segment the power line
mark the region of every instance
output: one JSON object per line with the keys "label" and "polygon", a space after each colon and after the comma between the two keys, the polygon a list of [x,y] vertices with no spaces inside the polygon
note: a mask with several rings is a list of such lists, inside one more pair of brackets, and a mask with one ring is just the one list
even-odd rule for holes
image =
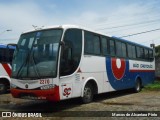
{"label": "power line", "polygon": [[141,44],[144,43],[152,41],[155,41],[160,40],[160,36],[158,37],[157,37],[153,39],[148,40],[143,42],[141,42]]}
{"label": "power line", "polygon": [[147,31],[136,33],[128,35],[122,36],[120,38],[128,37],[137,35],[146,33],[156,31],[160,30],[160,28],[156,29],[155,29]]}
{"label": "power line", "polygon": [[156,24],[159,24],[159,20],[158,23],[152,23],[145,25],[142,24],[135,27],[131,26],[128,28],[122,28],[117,30],[111,31],[107,31],[107,33],[110,33],[108,34],[113,33],[120,31],[122,31],[123,29],[123,31],[132,29],[132,30],[136,28],[136,29],[139,28],[146,28],[148,26]]}
{"label": "power line", "polygon": [[157,20],[153,20],[141,22],[138,23],[128,24],[117,26],[104,28],[98,29],[95,30],[99,30],[112,29],[124,27],[137,25],[149,23],[155,22],[159,22],[160,20],[160,19],[155,19]]}
{"label": "power line", "polygon": [[[118,23],[115,21],[121,22],[125,22],[126,20],[129,21],[127,20],[132,21],[128,19],[117,19],[117,18],[121,18],[123,16],[121,15],[112,15],[105,17],[101,17],[101,19],[105,22],[109,22],[107,20],[111,21],[109,19],[111,19],[115,17],[116,17],[116,19],[112,20],[113,21],[109,23],[103,23],[103,22],[99,24],[94,25],[95,26],[101,26],[105,24],[107,25],[107,24],[111,25],[109,24],[113,24]],[[158,17],[158,19],[160,15],[158,14],[160,13],[156,13],[156,15],[154,15],[154,16],[149,13],[153,13],[153,10],[150,10],[152,11],[148,11],[147,13],[135,13],[131,16],[128,17],[131,19],[132,19],[136,17],[140,17],[144,19],[144,18],[147,19],[148,19],[148,14],[150,19],[151,18],[155,17],[153,18]],[[93,24],[91,24],[92,25],[93,27]]]}
{"label": "power line", "polygon": [[[154,17],[158,18],[157,17],[159,18],[160,17],[159,13],[156,13],[156,15],[151,15],[148,13],[153,13],[153,11],[149,12],[148,12],[144,14],[144,12],[142,15],[142,13],[139,15],[137,15],[137,13],[132,15],[132,16],[129,17],[129,20],[127,16],[127,19],[117,19],[117,18],[121,18],[123,16],[121,15],[118,17],[118,15],[116,19],[112,20],[112,22],[108,22],[111,20],[108,21],[104,20],[106,21],[102,22],[99,24],[94,25],[95,26],[100,26],[104,25],[102,26],[106,25],[115,24],[116,23],[117,24],[116,20],[117,22],[118,20],[118,23],[130,21],[135,20],[135,16],[137,18],[138,16],[138,19],[142,19],[140,18],[144,19],[142,20],[150,18],[156,18]],[[107,18],[109,19],[114,17],[108,16]],[[92,25],[93,27],[93,23]],[[106,22],[108,23],[105,23]]]}

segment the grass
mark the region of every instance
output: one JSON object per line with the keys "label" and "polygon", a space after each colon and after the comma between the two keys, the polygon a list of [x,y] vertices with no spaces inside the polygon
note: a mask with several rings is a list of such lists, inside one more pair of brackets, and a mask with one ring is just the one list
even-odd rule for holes
{"label": "grass", "polygon": [[160,90],[160,81],[156,80],[155,82],[154,80],[154,83],[146,85],[144,88],[144,90],[149,90],[153,91],[156,90]]}

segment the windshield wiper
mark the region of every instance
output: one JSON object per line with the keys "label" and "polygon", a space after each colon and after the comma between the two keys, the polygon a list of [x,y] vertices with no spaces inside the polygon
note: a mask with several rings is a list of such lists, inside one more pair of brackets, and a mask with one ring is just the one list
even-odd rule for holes
{"label": "windshield wiper", "polygon": [[[34,56],[34,51],[32,47],[33,52],[32,50],[32,55],[33,53],[32,57],[34,66],[34,69],[39,79],[41,78],[41,77],[38,71],[37,72],[37,68]],[[33,47],[34,47],[34,46],[33,45]]]}
{"label": "windshield wiper", "polygon": [[18,78],[21,71],[24,65],[25,67],[27,63],[27,62],[29,59],[29,51],[26,58],[26,59],[23,63],[19,69],[17,73],[16,78]]}

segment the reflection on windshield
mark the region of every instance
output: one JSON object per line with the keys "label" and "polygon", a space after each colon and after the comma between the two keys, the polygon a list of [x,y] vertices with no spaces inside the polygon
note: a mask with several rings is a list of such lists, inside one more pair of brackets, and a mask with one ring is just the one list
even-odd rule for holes
{"label": "reflection on windshield", "polygon": [[59,44],[61,38],[62,32],[62,30],[58,29],[51,29],[53,30],[49,30],[34,32],[21,35],[20,39],[18,43],[18,50],[16,50],[15,55],[13,59],[13,64],[12,77],[17,78],[26,79],[24,78],[31,79],[40,78],[55,77],[56,75],[57,58],[58,54]]}

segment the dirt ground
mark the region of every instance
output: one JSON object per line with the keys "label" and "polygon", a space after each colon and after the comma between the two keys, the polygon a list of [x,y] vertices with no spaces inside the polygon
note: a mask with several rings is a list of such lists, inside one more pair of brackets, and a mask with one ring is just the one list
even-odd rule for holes
{"label": "dirt ground", "polygon": [[[143,111],[141,112],[149,111],[146,113],[150,113],[150,112],[154,113],[154,111],[159,111],[158,114],[160,114],[160,91],[143,91],[139,93],[133,93],[133,92],[129,90],[124,90],[126,91],[121,91],[102,94],[95,96],[95,98],[93,102],[88,104],[82,104],[80,98],[73,99],[61,101],[56,103],[53,103],[45,101],[41,101],[27,100],[12,98],[11,94],[7,93],[7,94],[0,95],[0,110],[1,112],[5,111],[16,112],[31,112],[38,113],[36,112],[42,113],[42,120],[44,116],[45,118],[46,116],[45,120],[48,119],[69,119],[75,119],[76,115],[78,118],[76,119],[81,119],[81,117],[88,119],[92,119],[93,116],[95,120],[96,119],[104,119],[104,117],[108,116],[109,118],[107,119],[117,118],[120,120],[124,120],[124,118],[129,119],[127,118],[139,119],[140,118],[139,117],[113,117],[114,112],[120,116],[123,110],[125,114],[130,111],[130,113],[138,111]],[[156,120],[160,118],[158,117],[140,117],[142,120],[151,119],[151,118]],[[23,118],[26,119],[28,118]]]}

